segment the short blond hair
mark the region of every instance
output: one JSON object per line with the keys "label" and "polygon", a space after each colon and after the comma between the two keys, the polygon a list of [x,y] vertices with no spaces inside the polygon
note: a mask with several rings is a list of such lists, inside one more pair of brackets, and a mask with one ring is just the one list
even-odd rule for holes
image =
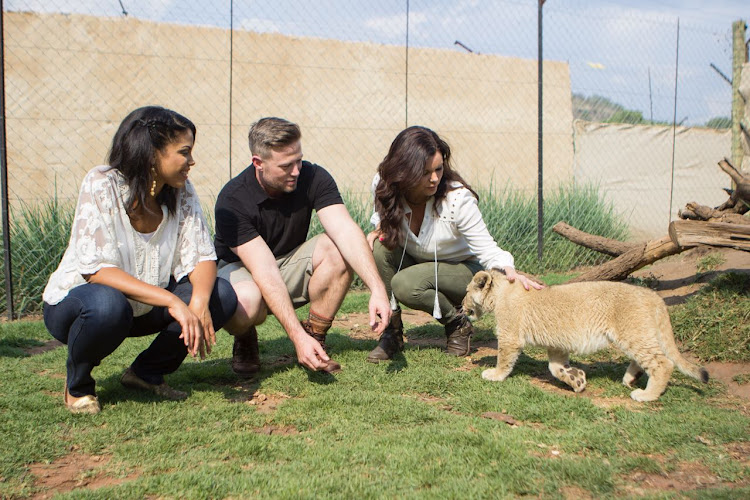
{"label": "short blond hair", "polygon": [[249,148],[252,155],[256,155],[264,159],[269,158],[272,150],[282,148],[293,144],[301,139],[301,131],[298,125],[287,120],[275,117],[267,117],[259,120],[252,124],[248,136]]}

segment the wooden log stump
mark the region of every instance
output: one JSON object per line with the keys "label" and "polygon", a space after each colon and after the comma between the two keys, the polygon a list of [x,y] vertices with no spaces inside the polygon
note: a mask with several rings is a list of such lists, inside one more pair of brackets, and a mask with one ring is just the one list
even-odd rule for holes
{"label": "wooden log stump", "polygon": [[729,247],[750,252],[750,225],[721,222],[711,222],[680,220],[671,222],[669,226],[669,237],[676,246],[687,247],[702,245]]}

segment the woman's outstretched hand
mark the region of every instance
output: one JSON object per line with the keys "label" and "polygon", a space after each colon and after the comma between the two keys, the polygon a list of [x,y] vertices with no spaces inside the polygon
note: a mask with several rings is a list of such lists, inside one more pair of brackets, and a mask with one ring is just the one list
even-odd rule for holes
{"label": "woman's outstretched hand", "polygon": [[545,285],[530,279],[524,275],[516,272],[515,268],[511,267],[504,267],[503,271],[505,274],[507,280],[512,283],[517,280],[520,282],[527,291],[531,288],[537,289],[537,290],[545,288]]}

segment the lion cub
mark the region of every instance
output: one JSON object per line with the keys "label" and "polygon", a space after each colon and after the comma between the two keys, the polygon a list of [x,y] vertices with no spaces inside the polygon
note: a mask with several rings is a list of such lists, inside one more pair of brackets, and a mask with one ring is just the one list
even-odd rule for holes
{"label": "lion cub", "polygon": [[588,354],[613,344],[632,359],[622,381],[628,388],[645,370],[649,379],[645,390],[637,389],[630,393],[635,401],[654,401],[665,391],[674,366],[684,373],[705,383],[709,377],[707,371],[683,358],[676,347],[666,305],[655,292],[637,286],[614,282],[585,282],[553,286],[540,290],[526,290],[518,283],[510,283],[500,271],[479,271],[467,287],[467,293],[463,301],[464,312],[472,318],[477,318],[486,312],[494,312],[498,342],[497,367],[483,371],[482,378],[501,382],[510,374],[517,359],[526,344],[548,348],[549,369],[553,376],[572,387],[575,392],[584,391],[586,384],[585,372],[568,364],[569,353]]}

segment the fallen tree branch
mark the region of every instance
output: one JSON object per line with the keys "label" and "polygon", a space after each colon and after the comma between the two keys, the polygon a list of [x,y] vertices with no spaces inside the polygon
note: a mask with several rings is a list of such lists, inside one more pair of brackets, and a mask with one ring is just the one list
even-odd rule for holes
{"label": "fallen tree branch", "polygon": [[582,231],[571,226],[564,221],[560,221],[551,229],[556,233],[576,244],[593,250],[602,253],[615,257],[623,254],[637,246],[631,243],[627,243],[612,239],[590,234]]}
{"label": "fallen tree branch", "polygon": [[616,281],[622,280],[635,271],[667,256],[677,254],[690,248],[676,245],[669,236],[636,245],[632,248],[618,257],[591,269],[571,280],[570,282],[599,281],[599,280]]}

